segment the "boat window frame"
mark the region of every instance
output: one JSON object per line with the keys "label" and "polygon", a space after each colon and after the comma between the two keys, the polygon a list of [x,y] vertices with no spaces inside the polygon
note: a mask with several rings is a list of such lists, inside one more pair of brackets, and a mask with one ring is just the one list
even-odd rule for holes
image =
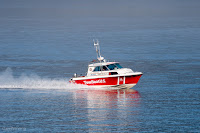
{"label": "boat window frame", "polygon": [[[106,65],[102,65],[101,67],[101,71],[110,71],[110,70]],[[103,70],[103,67],[106,67],[106,70]]]}

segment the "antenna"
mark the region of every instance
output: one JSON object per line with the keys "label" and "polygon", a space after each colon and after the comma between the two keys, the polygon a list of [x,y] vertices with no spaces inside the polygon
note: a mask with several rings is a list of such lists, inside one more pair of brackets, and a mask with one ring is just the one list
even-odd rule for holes
{"label": "antenna", "polygon": [[97,57],[97,58],[100,62],[102,61],[106,62],[105,61],[104,57],[101,56],[100,51],[99,41],[97,39],[96,41],[94,40],[93,39],[94,43],[94,45],[96,49]]}

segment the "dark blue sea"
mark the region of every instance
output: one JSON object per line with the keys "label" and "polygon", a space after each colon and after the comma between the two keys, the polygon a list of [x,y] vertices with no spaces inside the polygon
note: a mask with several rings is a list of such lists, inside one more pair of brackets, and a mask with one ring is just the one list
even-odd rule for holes
{"label": "dark blue sea", "polygon": [[[7,15],[1,12],[0,25],[0,132],[121,132],[200,132],[200,20],[198,16],[170,17],[157,17],[153,16],[139,17],[118,16],[109,17],[105,15],[99,16],[71,17],[64,17],[60,16],[56,17],[35,14],[25,15],[31,12],[23,12],[19,6],[10,8],[1,8],[1,10],[15,10]],[[98,39],[100,43],[102,56],[111,61],[119,61],[123,67],[127,67],[143,73],[137,85],[128,90],[110,90],[110,88],[98,89],[85,87],[78,85],[71,85],[68,81],[74,73],[85,74],[87,70],[88,63],[97,57],[93,44],[93,39]]]}

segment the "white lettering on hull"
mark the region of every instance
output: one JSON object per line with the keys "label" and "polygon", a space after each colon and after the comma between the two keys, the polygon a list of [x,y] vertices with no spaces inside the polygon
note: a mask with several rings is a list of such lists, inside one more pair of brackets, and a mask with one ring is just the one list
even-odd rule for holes
{"label": "white lettering on hull", "polygon": [[82,81],[86,84],[91,84],[102,83],[106,83],[105,79],[98,79],[100,80],[96,80],[86,81]]}

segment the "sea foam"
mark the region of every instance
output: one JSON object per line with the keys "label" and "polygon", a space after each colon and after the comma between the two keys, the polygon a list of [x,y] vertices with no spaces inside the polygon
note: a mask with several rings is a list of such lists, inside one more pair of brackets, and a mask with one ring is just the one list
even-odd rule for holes
{"label": "sea foam", "polygon": [[36,74],[32,74],[28,75],[24,73],[22,73],[19,77],[15,77],[13,76],[13,72],[11,68],[7,68],[5,71],[1,72],[0,73],[0,88],[7,88],[11,89],[15,88],[30,89],[78,89],[82,88],[83,89],[87,86],[81,85],[77,85],[69,83],[68,79],[57,79],[43,78],[39,76]]}

